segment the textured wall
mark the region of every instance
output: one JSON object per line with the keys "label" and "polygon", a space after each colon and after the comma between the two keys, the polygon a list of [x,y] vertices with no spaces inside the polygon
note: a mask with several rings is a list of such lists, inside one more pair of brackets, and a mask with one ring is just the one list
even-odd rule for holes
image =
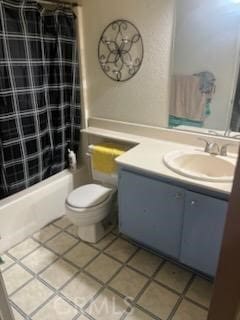
{"label": "textured wall", "polygon": [[[86,87],[88,110],[89,117],[98,117],[122,121],[161,126],[166,126],[168,117],[169,95],[169,85],[172,39],[174,19],[174,0],[83,0],[83,22],[85,38],[84,42],[85,48],[86,74]],[[135,77],[124,83],[118,83],[108,78],[103,72],[98,62],[97,55],[98,42],[104,28],[112,21],[119,18],[123,18],[131,21],[137,26],[141,33],[143,38],[145,53],[143,64],[140,70]]]}

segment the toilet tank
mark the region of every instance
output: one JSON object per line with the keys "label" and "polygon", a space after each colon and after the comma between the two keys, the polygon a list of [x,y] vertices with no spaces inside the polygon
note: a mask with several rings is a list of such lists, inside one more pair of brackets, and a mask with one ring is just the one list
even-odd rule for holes
{"label": "toilet tank", "polygon": [[[92,177],[95,182],[100,182],[105,185],[116,186],[117,188],[118,180],[118,175],[117,171],[115,174],[108,175],[108,174],[101,173],[93,169],[92,168]],[[92,165],[90,166],[93,168]]]}
{"label": "toilet tank", "polygon": [[101,183],[105,185],[108,185],[117,187],[118,181],[118,174],[117,170],[116,172],[111,174],[107,174],[102,172],[100,172],[94,169],[92,155],[93,145],[89,145],[88,148],[90,159],[90,168],[93,180],[93,181]]}

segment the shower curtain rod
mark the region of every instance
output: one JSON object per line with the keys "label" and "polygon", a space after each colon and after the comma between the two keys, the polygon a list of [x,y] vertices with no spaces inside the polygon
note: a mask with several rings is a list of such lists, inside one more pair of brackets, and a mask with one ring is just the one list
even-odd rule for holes
{"label": "shower curtain rod", "polygon": [[77,3],[65,2],[61,1],[41,0],[37,0],[36,2],[44,4],[58,5],[62,5],[66,6],[75,7],[79,5]]}

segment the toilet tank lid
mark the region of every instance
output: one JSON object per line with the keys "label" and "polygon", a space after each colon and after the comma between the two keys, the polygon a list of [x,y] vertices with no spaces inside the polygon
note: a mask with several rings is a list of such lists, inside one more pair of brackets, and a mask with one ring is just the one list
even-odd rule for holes
{"label": "toilet tank lid", "polygon": [[112,191],[112,189],[100,185],[94,184],[89,184],[87,185],[81,186],[70,193],[66,201],[70,206],[78,208],[87,208],[95,206],[106,200]]}

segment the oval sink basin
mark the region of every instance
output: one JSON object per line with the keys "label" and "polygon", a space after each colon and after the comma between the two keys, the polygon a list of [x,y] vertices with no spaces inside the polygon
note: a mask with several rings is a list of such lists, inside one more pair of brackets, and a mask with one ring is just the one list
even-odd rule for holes
{"label": "oval sink basin", "polygon": [[232,182],[233,180],[235,170],[236,160],[231,158],[218,156],[214,156],[207,153],[194,151],[174,151],[165,155],[163,159],[164,162],[167,167],[177,173],[194,179],[216,182]]}

